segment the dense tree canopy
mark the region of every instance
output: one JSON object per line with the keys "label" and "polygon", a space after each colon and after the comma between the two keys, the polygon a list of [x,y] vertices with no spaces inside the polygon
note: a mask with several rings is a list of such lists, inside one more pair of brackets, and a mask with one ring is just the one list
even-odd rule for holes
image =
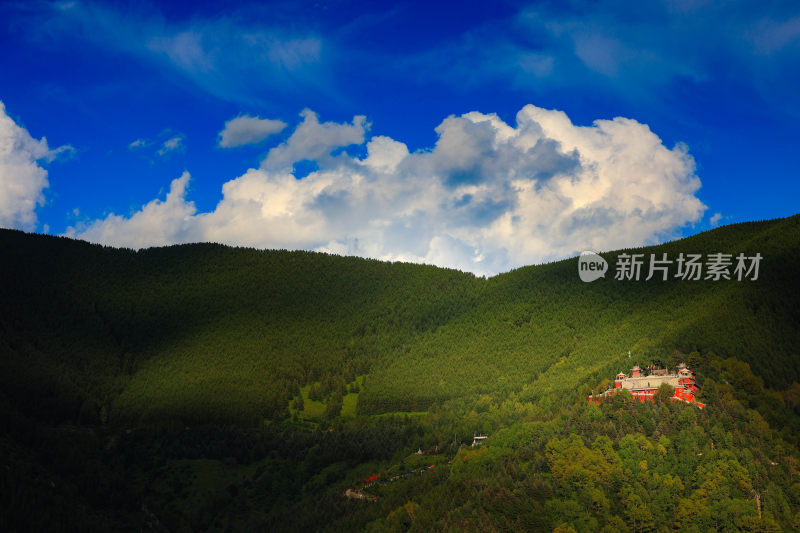
{"label": "dense tree canopy", "polygon": [[[575,259],[523,268],[488,279],[451,270],[306,252],[266,251],[202,244],[140,250],[111,249],[67,239],[0,230],[0,445],[7,469],[0,469],[0,529],[62,529],[275,530],[327,530],[789,531],[800,526],[800,390],[799,217],[725,227],[636,253],[760,253],[764,258],[758,281],[617,281],[611,276],[586,285],[578,279]],[[655,362],[672,367],[683,360],[697,372],[707,410],[669,402],[671,390],[659,390],[654,403],[641,403],[622,393],[598,406],[585,401],[590,390],[604,390],[618,371]],[[344,498],[341,492],[373,474],[385,479],[432,464],[436,467],[369,488],[375,502]],[[490,435],[483,447],[469,447],[476,432]],[[602,255],[613,265],[620,251]]]}

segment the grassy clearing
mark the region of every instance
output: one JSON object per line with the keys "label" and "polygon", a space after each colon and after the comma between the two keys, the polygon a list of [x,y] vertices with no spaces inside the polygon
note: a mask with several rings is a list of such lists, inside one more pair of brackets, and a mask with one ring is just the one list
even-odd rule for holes
{"label": "grassy clearing", "polygon": [[[320,421],[324,415],[327,404],[326,402],[314,401],[309,398],[309,394],[310,390],[313,385],[319,385],[319,381],[313,384],[309,384],[300,388],[300,392],[303,398],[304,409],[298,410],[292,408],[294,397],[289,403],[289,410],[291,415],[297,414],[298,418],[308,421]],[[348,392],[343,398],[340,416],[354,418],[357,412],[358,399],[360,392]],[[362,390],[363,384],[366,374],[355,377],[356,379],[346,385],[349,391],[355,383],[358,385],[358,391]]]}
{"label": "grassy clearing", "polygon": [[[349,393],[343,397],[343,405],[341,413],[341,416],[348,417],[356,417],[358,398],[360,392],[355,393]],[[357,376],[353,383],[348,384],[348,390],[352,384],[357,383],[359,392],[363,389],[363,384],[366,374]]]}
{"label": "grassy clearing", "polygon": [[300,388],[300,392],[303,398],[304,409],[299,411],[295,410],[290,407],[290,413],[293,414],[296,412],[299,418],[308,419],[320,420],[325,411],[325,403],[312,400],[309,398],[309,394],[312,384],[310,384]]}
{"label": "grassy clearing", "polygon": [[341,416],[346,417],[356,417],[356,412],[358,397],[358,393],[348,393],[343,399],[343,404],[341,414]]}

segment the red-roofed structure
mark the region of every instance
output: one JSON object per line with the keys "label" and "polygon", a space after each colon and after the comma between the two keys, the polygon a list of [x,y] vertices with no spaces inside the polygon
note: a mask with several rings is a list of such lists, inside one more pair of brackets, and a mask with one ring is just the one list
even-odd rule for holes
{"label": "red-roofed structure", "polygon": [[670,373],[663,369],[651,368],[649,374],[645,375],[639,366],[634,366],[631,370],[631,376],[620,372],[615,378],[615,387],[600,394],[591,394],[588,400],[598,404],[604,398],[615,394],[624,389],[629,390],[633,397],[643,401],[653,401],[655,393],[662,384],[668,384],[675,389],[670,401],[680,401],[694,405],[701,409],[706,406],[695,398],[700,389],[696,383],[695,374],[687,368],[686,364],[680,363],[674,373]]}

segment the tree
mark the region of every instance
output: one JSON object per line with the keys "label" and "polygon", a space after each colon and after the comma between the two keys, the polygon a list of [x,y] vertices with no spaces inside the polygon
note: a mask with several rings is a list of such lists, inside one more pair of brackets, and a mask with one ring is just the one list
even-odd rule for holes
{"label": "tree", "polygon": [[292,403],[292,408],[296,411],[303,411],[304,409],[304,403],[303,394],[298,394],[300,395],[296,396]]}
{"label": "tree", "polygon": [[649,532],[655,530],[655,523],[651,512],[639,494],[630,492],[627,496],[623,496],[623,503],[625,506],[625,512],[632,530],[634,533],[645,532]]}
{"label": "tree", "polygon": [[576,529],[571,525],[566,523],[562,523],[554,528],[552,533],[577,533]]}
{"label": "tree", "polygon": [[340,390],[335,390],[331,395],[328,400],[325,411],[324,415],[324,419],[330,421],[337,417],[341,414],[343,403],[343,398]]}
{"label": "tree", "polygon": [[654,402],[659,403],[664,403],[669,402],[674,394],[675,390],[672,386],[667,383],[662,383],[659,388],[654,395]]}
{"label": "tree", "polygon": [[315,383],[310,387],[308,396],[310,400],[315,401],[322,401],[324,397],[320,383]]}

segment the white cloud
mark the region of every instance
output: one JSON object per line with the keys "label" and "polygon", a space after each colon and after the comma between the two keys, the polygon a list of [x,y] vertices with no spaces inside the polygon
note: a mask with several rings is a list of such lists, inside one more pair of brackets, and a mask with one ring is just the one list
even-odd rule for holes
{"label": "white cloud", "polygon": [[189,227],[193,225],[192,217],[196,212],[194,204],[185,200],[186,191],[190,176],[186,171],[182,176],[172,181],[170,189],[164,200],[154,199],[128,218],[111,213],[104,220],[98,220],[86,225],[68,228],[66,235],[75,236],[94,242],[111,243],[117,246],[136,248],[171,244],[175,242],[186,242],[181,237],[188,234]]}
{"label": "white cloud", "polygon": [[77,36],[98,46],[176,73],[205,91],[222,99],[246,104],[263,103],[302,91],[314,94],[332,92],[330,70],[325,68],[325,58],[330,55],[330,45],[316,32],[301,29],[289,22],[296,19],[280,6],[270,8],[270,17],[248,16],[249,11],[260,12],[262,8],[244,6],[231,15],[168,17],[150,5],[131,3],[121,6],[110,6],[100,2],[73,2],[70,9],[59,9],[57,5],[44,3],[28,10],[32,15],[23,19],[20,31],[36,36],[56,37],[54,42],[62,43],[64,38]]}
{"label": "white cloud", "polygon": [[203,36],[199,31],[187,30],[168,37],[162,36],[157,36],[150,39],[147,46],[153,51],[166,54],[169,59],[179,67],[188,71],[209,72],[213,67],[213,59],[203,48]]}
{"label": "white cloud", "polygon": [[0,100],[0,226],[31,230],[35,228],[37,218],[34,210],[45,202],[43,192],[48,186],[48,172],[38,163],[42,161],[50,162],[63,153],[71,154],[75,151],[69,146],[64,146],[51,150],[45,138],[38,140],[32,137],[26,129],[19,126],[6,113],[4,104]]}
{"label": "white cloud", "polygon": [[710,218],[709,222],[712,227],[716,227],[719,223],[722,218],[722,214],[718,212],[717,212]]}
{"label": "white cloud", "polygon": [[247,115],[243,115],[225,122],[225,127],[219,134],[219,146],[226,148],[236,147],[249,144],[255,144],[261,142],[270,136],[283,130],[288,125],[280,120],[264,119]]}
{"label": "white cloud", "polygon": [[748,0],[713,2],[705,0],[659,0],[647,3],[647,8],[631,10],[628,3],[611,0],[597,0],[592,2],[571,2],[567,8],[563,2],[520,2],[518,12],[508,17],[485,20],[461,32],[451,33],[436,42],[434,46],[381,58],[377,63],[396,75],[399,71],[422,86],[433,82],[449,84],[458,92],[465,86],[492,88],[498,83],[534,94],[558,94],[562,90],[572,93],[576,87],[590,86],[592,94],[606,94],[673,114],[676,106],[665,106],[676,86],[697,83],[697,90],[707,90],[706,84],[728,84],[731,71],[737,73],[737,83],[758,95],[782,117],[800,114],[800,101],[795,67],[800,59],[800,2],[780,2],[765,10],[763,2]]}
{"label": "white cloud", "polygon": [[[700,186],[693,160],[683,145],[667,148],[647,126],[631,119],[597,120],[590,126],[575,126],[564,113],[528,105],[521,110],[513,127],[492,114],[471,113],[448,117],[436,129],[438,140],[432,148],[411,153],[403,143],[381,135],[368,140],[366,118],[357,115],[350,124],[323,123],[309,110],[287,140],[270,151],[260,166],[222,185],[223,198],[212,212],[198,213],[186,196],[186,173],[174,182],[166,201],[155,200],[129,217],[113,215],[82,228],[70,228],[71,235],[98,242],[139,247],[177,242],[212,241],[268,248],[312,249],[392,260],[426,262],[484,274],[568,256],[585,249],[603,250],[652,243],[676,235],[682,226],[699,221],[706,207],[694,196]],[[305,159],[314,161],[318,168],[300,180],[293,174],[294,164]],[[349,155],[343,148],[366,143],[365,157]]]}
{"label": "white cloud", "polygon": [[156,153],[160,156],[163,156],[169,153],[174,151],[183,150],[184,147],[183,142],[183,137],[179,135],[178,136],[174,136],[164,141],[161,147]]}
{"label": "white cloud", "polygon": [[143,139],[139,138],[129,144],[128,147],[131,150],[135,150],[140,148],[144,148],[149,147],[151,143],[145,139]]}
{"label": "white cloud", "polygon": [[301,114],[304,120],[300,123],[287,141],[269,151],[267,157],[262,163],[262,168],[289,170],[292,164],[302,160],[316,160],[320,165],[324,164],[333,165],[332,151],[337,148],[364,143],[366,120],[364,116],[358,116],[354,117],[352,124],[320,123],[316,114],[306,108]]}

